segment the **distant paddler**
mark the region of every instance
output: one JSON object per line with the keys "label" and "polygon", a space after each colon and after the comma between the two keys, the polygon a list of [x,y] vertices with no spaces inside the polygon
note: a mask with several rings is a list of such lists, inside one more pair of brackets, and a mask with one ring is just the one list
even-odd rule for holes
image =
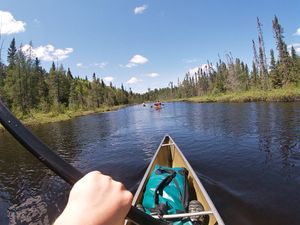
{"label": "distant paddler", "polygon": [[143,105],[141,106],[146,107],[146,104],[144,103],[141,104]]}
{"label": "distant paddler", "polygon": [[157,109],[161,109],[161,105],[162,105],[160,101],[158,99],[158,101],[154,103],[154,108]]}

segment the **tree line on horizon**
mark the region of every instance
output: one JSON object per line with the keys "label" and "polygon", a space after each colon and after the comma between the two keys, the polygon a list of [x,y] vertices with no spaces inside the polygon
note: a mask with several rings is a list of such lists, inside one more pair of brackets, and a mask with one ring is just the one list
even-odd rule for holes
{"label": "tree line on horizon", "polygon": [[234,58],[231,53],[226,54],[226,61],[219,59],[215,66],[210,62],[207,63],[206,68],[201,68],[194,74],[186,73],[182,81],[178,80],[177,84],[170,82],[168,87],[159,89],[149,90],[144,94],[133,93],[131,89],[125,90],[123,85],[119,88],[115,87],[111,82],[108,86],[94,73],[90,82],[87,78],[74,77],[70,69],[65,70],[62,64],[57,66],[53,61],[51,68],[47,71],[42,67],[38,58],[33,58],[30,47],[26,53],[17,48],[15,38],[13,38],[8,49],[7,60],[7,66],[2,62],[1,58],[2,44],[0,50],[0,96],[12,110],[20,116],[29,115],[32,111],[51,112],[55,112],[62,113],[66,110],[86,110],[99,108],[105,106],[111,106],[138,103],[145,101],[150,101],[165,100],[177,98],[183,98],[213,94],[218,94],[247,91],[253,89],[269,90],[284,87],[290,85],[299,85],[300,81],[300,59],[292,45],[290,53],[283,37],[283,29],[279,22],[277,17],[275,16],[272,22],[278,57],[276,58],[273,48],[270,51],[270,61],[268,64],[262,30],[262,25],[258,17],[257,19],[258,39],[258,47],[254,40],[252,40],[253,52],[253,61],[251,71],[247,64],[238,58]]}
{"label": "tree line on horizon", "polygon": [[122,84],[120,88],[116,88],[112,83],[108,85],[94,73],[91,81],[79,77],[74,77],[70,69],[65,70],[62,64],[57,66],[53,61],[51,68],[47,71],[41,66],[38,58],[31,57],[31,48],[28,49],[28,52],[24,52],[21,48],[17,49],[15,38],[13,38],[8,49],[7,60],[8,65],[3,64],[0,59],[0,96],[2,99],[13,112],[21,116],[30,114],[33,110],[43,112],[53,112],[62,113],[66,110],[87,110],[99,108],[106,106],[111,106],[122,105],[142,101],[140,94],[133,93],[131,89],[129,91],[125,90]]}
{"label": "tree line on horizon", "polygon": [[219,59],[215,67],[211,62],[207,62],[205,68],[200,68],[194,74],[186,73],[184,78],[181,82],[178,78],[177,86],[171,81],[168,87],[159,89],[149,90],[145,95],[147,100],[154,101],[157,99],[163,99],[186,98],[198,96],[222,94],[252,90],[269,90],[281,88],[291,85],[299,86],[300,80],[300,58],[297,54],[294,47],[292,45],[290,53],[284,40],[284,31],[275,15],[272,24],[273,31],[276,44],[276,49],[278,52],[278,57],[275,57],[274,49],[270,49],[269,63],[267,59],[262,29],[262,24],[257,17],[258,44],[252,39],[253,53],[253,60],[251,68],[239,58],[234,58],[231,53],[227,53],[224,60]]}

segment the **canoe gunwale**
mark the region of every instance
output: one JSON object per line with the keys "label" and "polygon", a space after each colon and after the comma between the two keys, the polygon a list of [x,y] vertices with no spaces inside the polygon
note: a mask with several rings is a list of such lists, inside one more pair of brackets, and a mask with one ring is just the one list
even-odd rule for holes
{"label": "canoe gunwale", "polygon": [[[132,205],[135,205],[138,200],[140,196],[140,194],[143,190],[145,185],[153,167],[153,165],[157,158],[158,154],[160,154],[160,150],[164,147],[169,146],[174,146],[174,147],[184,162],[189,172],[199,187],[199,188],[207,203],[210,209],[207,211],[211,211],[216,220],[218,224],[219,225],[224,225],[224,223],[222,219],[214,205],[203,185],[187,160],[183,154],[180,149],[170,136],[168,135],[169,134],[165,135],[157,149],[151,161],[148,166],[144,175],[133,198]],[[165,144],[166,140],[170,143]]]}

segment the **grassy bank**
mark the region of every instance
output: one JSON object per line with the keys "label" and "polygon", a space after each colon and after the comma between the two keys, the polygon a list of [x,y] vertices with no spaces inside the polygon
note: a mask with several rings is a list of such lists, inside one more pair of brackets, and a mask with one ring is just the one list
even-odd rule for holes
{"label": "grassy bank", "polygon": [[[77,117],[91,114],[96,113],[100,113],[114,111],[123,107],[125,106],[113,106],[111,107],[106,106],[92,110],[82,110],[76,111],[66,110],[65,112],[61,113],[53,112],[45,113],[36,111],[32,111],[29,115],[25,116],[20,119],[24,124],[28,126],[32,126],[40,124],[56,122],[68,120]],[[0,123],[0,131],[2,130],[3,132],[4,128]]]}
{"label": "grassy bank", "polygon": [[300,101],[300,87],[285,87],[287,88],[278,89],[274,89],[269,91],[257,90],[251,90],[251,91],[231,93],[219,95],[208,95],[204,96],[182,99],[180,100],[186,101],[197,102],[201,103],[210,102],[256,102],[260,101],[271,102],[285,102]]}

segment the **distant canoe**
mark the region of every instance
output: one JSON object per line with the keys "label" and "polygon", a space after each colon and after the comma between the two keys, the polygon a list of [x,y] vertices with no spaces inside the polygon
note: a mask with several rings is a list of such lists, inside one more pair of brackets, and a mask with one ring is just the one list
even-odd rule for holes
{"label": "distant canoe", "polygon": [[161,105],[154,105],[154,108],[157,110],[161,109]]}
{"label": "distant canoe", "polygon": [[[204,209],[200,214],[205,215],[204,220],[202,224],[209,225],[224,225],[224,223],[213,203],[209,196],[204,187],[198,178],[196,174],[178,147],[175,143],[170,136],[166,135],[163,139],[158,148],[152,160],[149,165],[141,182],[134,196],[132,204],[135,206],[142,203],[143,197],[148,179],[149,179],[150,175],[154,169],[155,165],[167,166],[172,168],[177,167],[184,167],[189,171],[188,175],[190,198],[190,200],[197,200],[203,205]],[[125,225],[135,225],[131,222],[126,220]],[[174,214],[177,216],[183,216],[183,214]],[[166,215],[163,217],[174,216],[174,215]],[[184,214],[184,217],[192,215]]]}

